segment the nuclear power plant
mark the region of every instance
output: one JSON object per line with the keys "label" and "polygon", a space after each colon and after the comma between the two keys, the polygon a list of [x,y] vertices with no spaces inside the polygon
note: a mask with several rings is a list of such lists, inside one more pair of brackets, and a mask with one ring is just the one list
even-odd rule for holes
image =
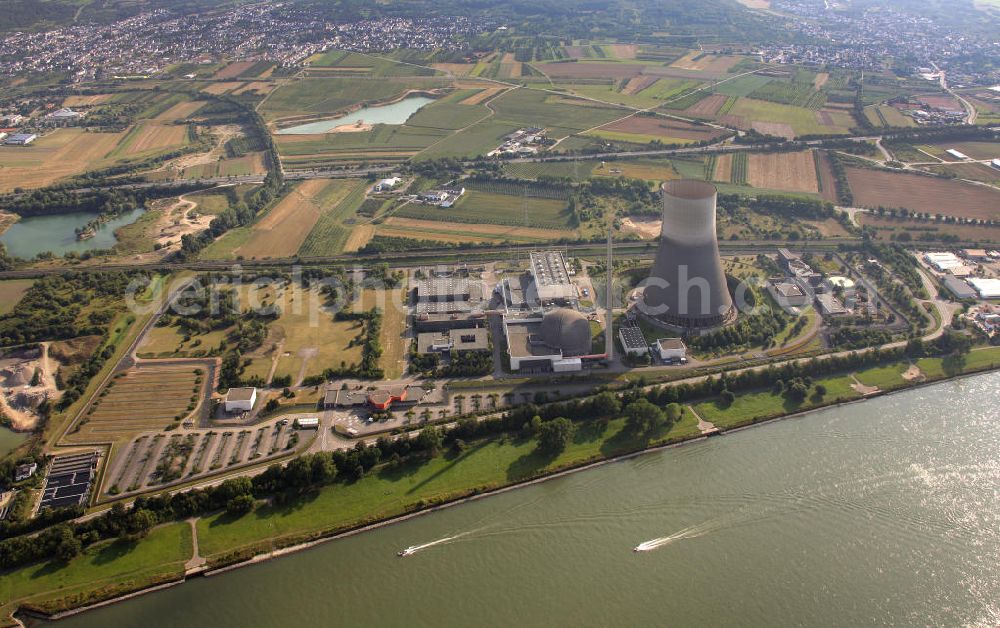
{"label": "nuclear power plant", "polygon": [[699,180],[677,180],[664,183],[662,187],[663,205],[663,221],[658,249],[652,269],[638,306],[642,314],[668,326],[689,330],[701,330],[725,325],[734,321],[737,315],[722,266],[716,234],[716,213],[717,191],[714,185]]}

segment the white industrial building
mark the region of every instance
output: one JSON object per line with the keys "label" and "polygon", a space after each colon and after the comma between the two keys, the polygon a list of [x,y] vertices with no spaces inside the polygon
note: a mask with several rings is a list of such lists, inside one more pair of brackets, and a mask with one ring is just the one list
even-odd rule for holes
{"label": "white industrial building", "polygon": [[664,361],[680,361],[686,359],[686,344],[679,338],[665,338],[657,340],[655,347],[659,358]]}
{"label": "white industrial building", "polygon": [[924,260],[936,270],[939,272],[948,272],[965,266],[965,263],[953,253],[947,252],[929,252],[924,254]]}
{"label": "white industrial building", "polygon": [[986,299],[1000,299],[1000,279],[986,278],[970,278],[966,281],[973,286],[981,298]]}
{"label": "white industrial building", "polygon": [[255,387],[247,387],[245,388],[230,388],[225,396],[224,405],[224,410],[228,413],[246,412],[251,410],[256,402],[257,392]]}
{"label": "white industrial building", "polygon": [[4,144],[9,145],[14,145],[27,146],[37,139],[37,134],[28,134],[16,133],[11,135],[4,140]]}
{"label": "white industrial building", "polygon": [[947,149],[946,153],[956,159],[966,161],[970,159],[967,155],[955,149]]}
{"label": "white industrial building", "polygon": [[376,192],[388,191],[393,189],[401,181],[401,177],[392,177],[390,178],[381,179],[374,187],[373,190]]}
{"label": "white industrial building", "polygon": [[544,305],[555,303],[569,303],[577,300],[577,289],[571,280],[572,273],[562,253],[555,251],[535,252],[530,253],[531,272],[535,291],[539,302]]}

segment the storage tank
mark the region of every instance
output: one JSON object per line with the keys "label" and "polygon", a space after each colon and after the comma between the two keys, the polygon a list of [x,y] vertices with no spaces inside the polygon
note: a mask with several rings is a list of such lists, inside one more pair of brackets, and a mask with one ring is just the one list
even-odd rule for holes
{"label": "storage tank", "polygon": [[713,184],[697,180],[677,180],[664,183],[661,190],[663,201],[663,223],[656,257],[639,306],[642,312],[672,326],[690,329],[702,329],[721,326],[736,320],[736,312],[728,288],[720,257],[716,233],[716,213],[717,191]]}

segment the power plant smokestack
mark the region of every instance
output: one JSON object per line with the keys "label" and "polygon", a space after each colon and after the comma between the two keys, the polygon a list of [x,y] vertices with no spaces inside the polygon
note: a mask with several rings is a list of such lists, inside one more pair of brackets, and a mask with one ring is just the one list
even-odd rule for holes
{"label": "power plant smokestack", "polygon": [[656,258],[639,306],[643,313],[671,326],[689,329],[702,329],[720,326],[732,322],[736,314],[721,263],[716,233],[716,211],[717,191],[714,185],[699,180],[675,180],[663,184],[662,192],[664,207],[662,228]]}

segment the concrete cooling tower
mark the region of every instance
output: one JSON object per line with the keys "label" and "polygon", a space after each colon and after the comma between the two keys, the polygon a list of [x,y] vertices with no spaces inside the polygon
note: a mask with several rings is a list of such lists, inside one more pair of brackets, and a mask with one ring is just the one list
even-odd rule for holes
{"label": "concrete cooling tower", "polygon": [[639,306],[643,313],[671,326],[689,329],[702,329],[721,326],[736,320],[736,313],[723,271],[716,235],[716,212],[717,190],[712,184],[695,180],[675,180],[663,184],[662,192],[664,207],[661,234],[655,261]]}

